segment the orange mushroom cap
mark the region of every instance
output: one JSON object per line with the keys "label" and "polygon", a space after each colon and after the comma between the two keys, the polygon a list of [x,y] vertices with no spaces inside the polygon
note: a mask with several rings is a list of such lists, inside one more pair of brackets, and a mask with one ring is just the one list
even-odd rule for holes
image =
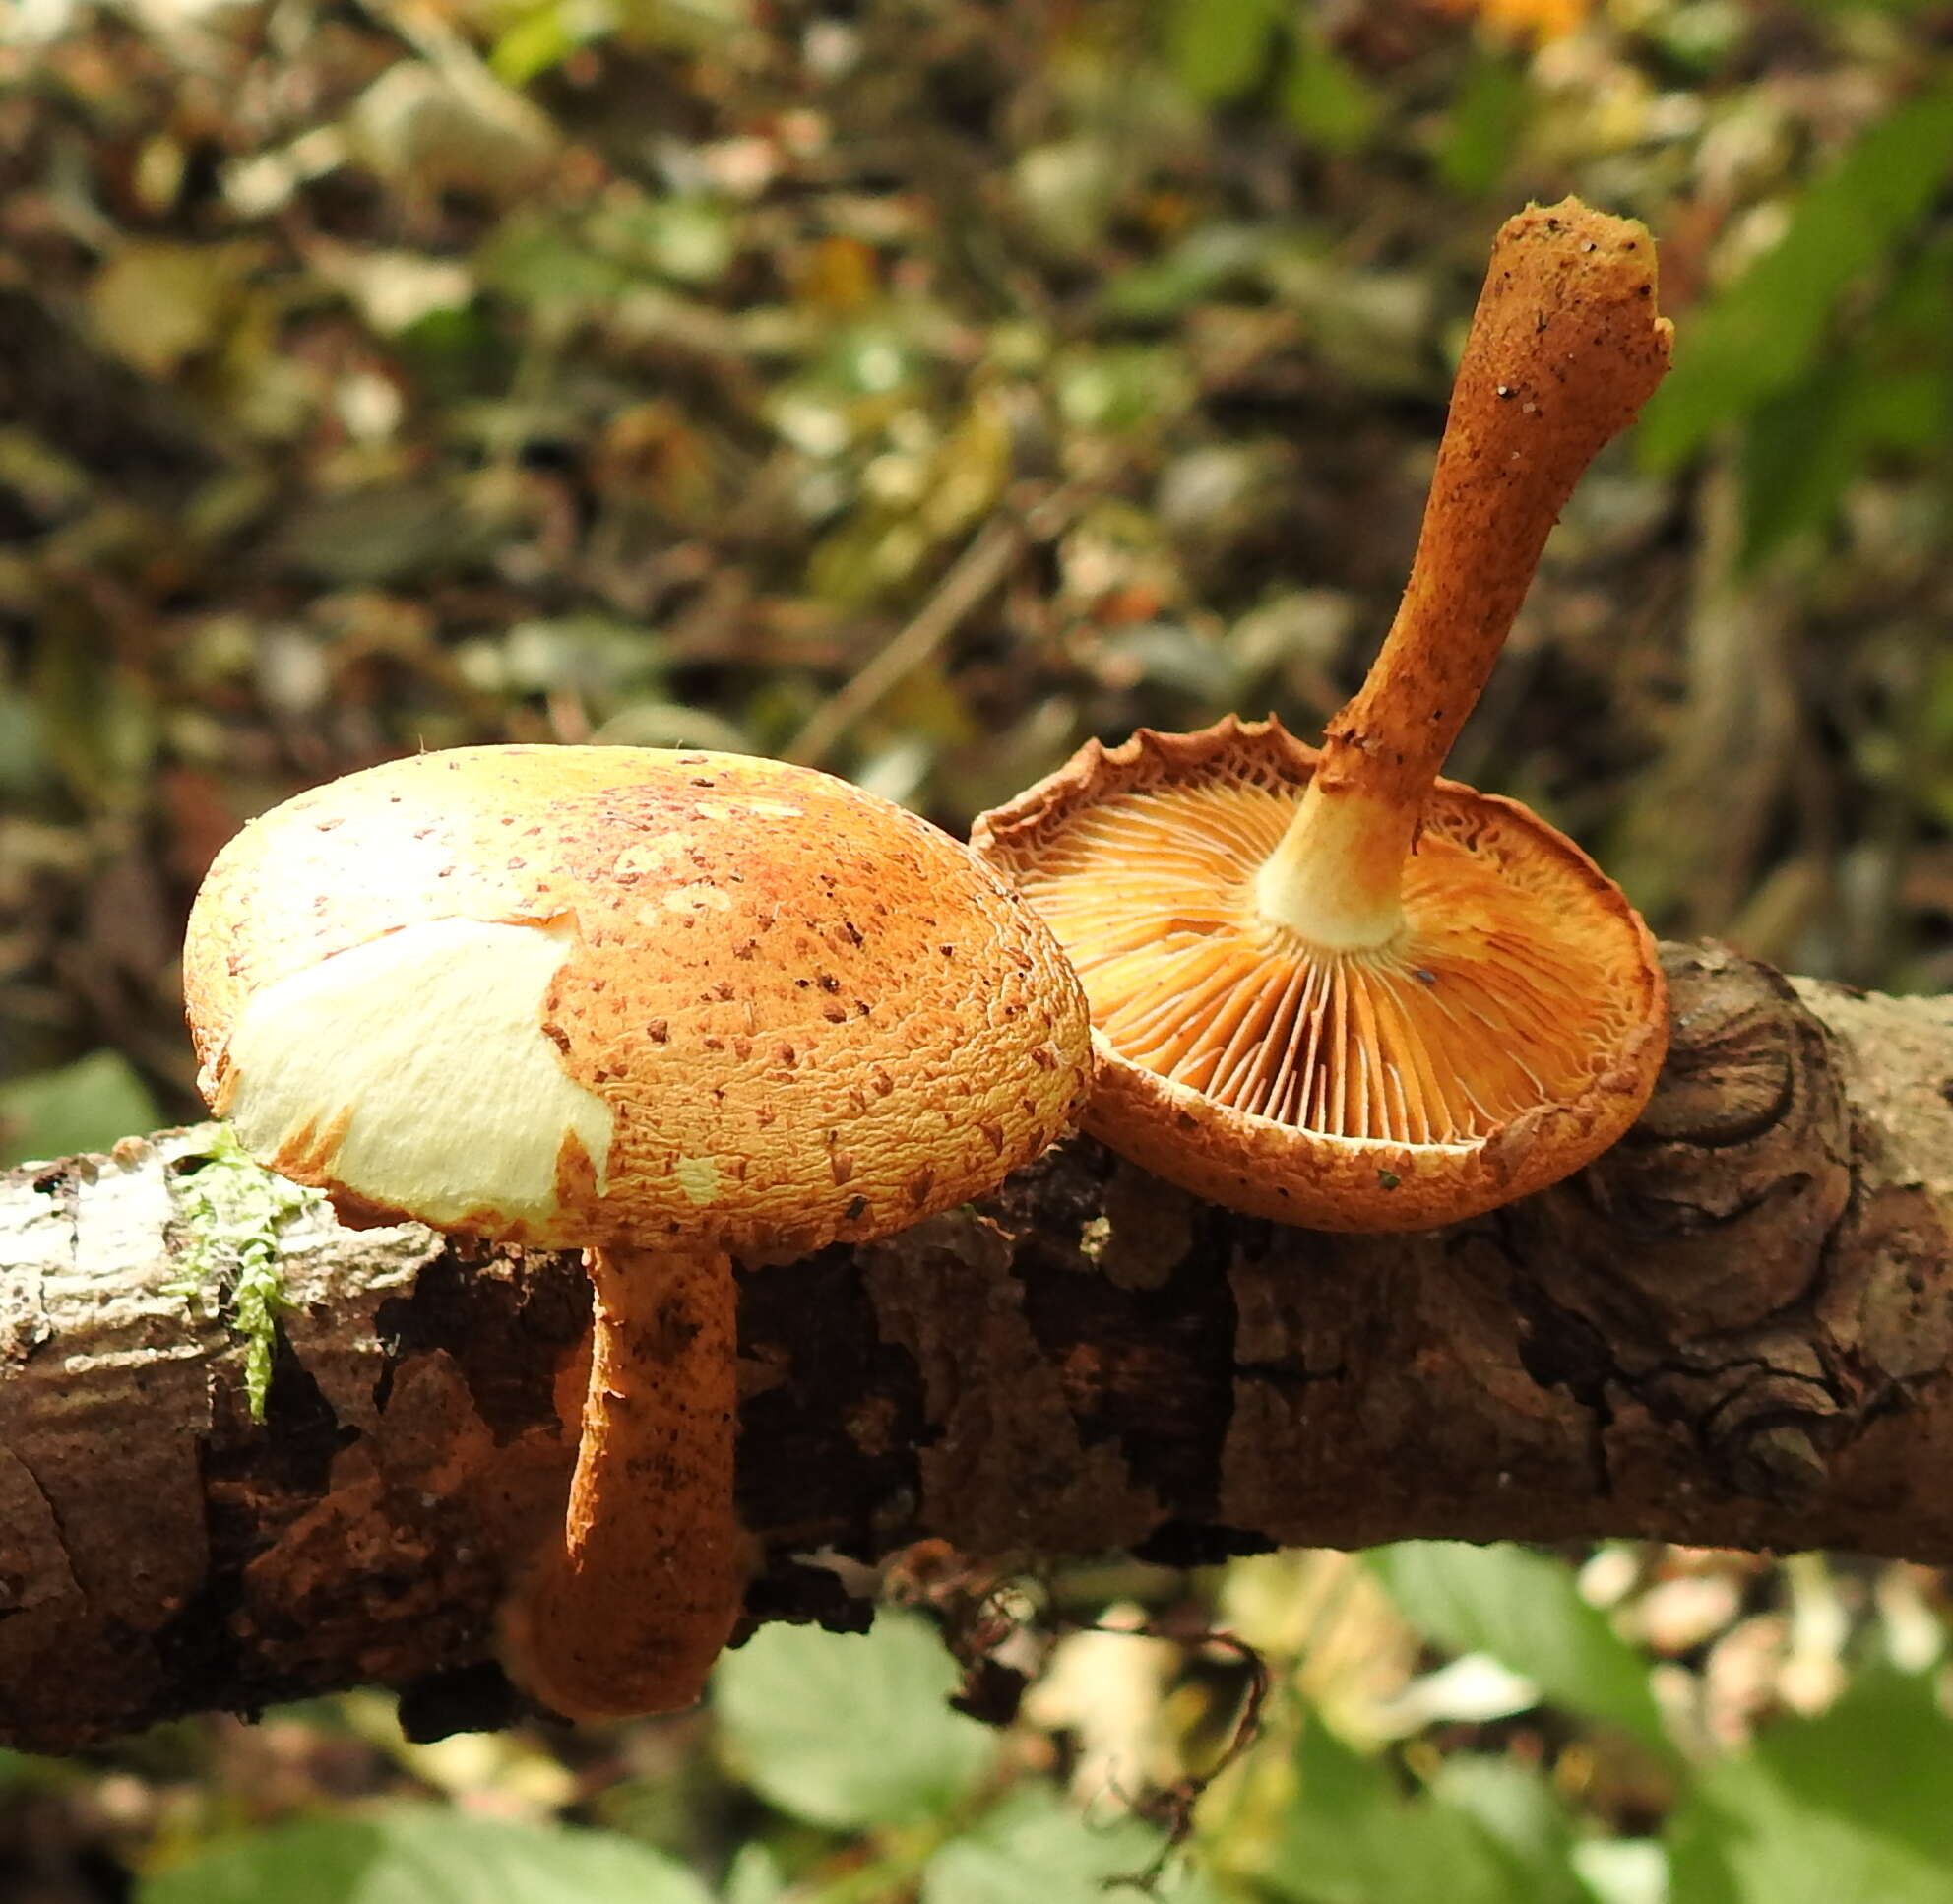
{"label": "orange mushroom cap", "polygon": [[538,1246],[700,1237],[751,1258],[790,1259],[834,1240],[872,1238],[979,1193],[1066,1129],[1085,1078],[1085,1037],[1078,988],[1045,928],[994,873],[922,818],[824,774],[759,758],[622,746],[462,748],[396,760],[300,794],[247,826],[218,857],[193,909],[185,950],[184,989],[206,1096],[274,1170],[332,1190],[350,1207]]}

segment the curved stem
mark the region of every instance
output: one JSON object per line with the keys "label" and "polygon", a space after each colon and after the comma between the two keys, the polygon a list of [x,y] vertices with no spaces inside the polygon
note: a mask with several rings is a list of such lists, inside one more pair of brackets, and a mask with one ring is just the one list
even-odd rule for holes
{"label": "curved stem", "polygon": [[1557,514],[1599,449],[1629,422],[1668,369],[1671,326],[1656,313],[1656,248],[1644,225],[1598,213],[1572,199],[1518,215],[1501,227],[1461,360],[1413,568],[1401,605],[1363,687],[1327,728],[1321,763],[1284,841],[1256,885],[1262,915],[1331,945],[1379,945],[1401,928],[1400,882],[1429,789],[1496,661]]}
{"label": "curved stem", "polygon": [[577,1462],[561,1541],[518,1589],[504,1615],[504,1638],[513,1676],[540,1702],[572,1719],[602,1719],[672,1710],[694,1703],[742,1605],[745,1567],[732,1500],[736,1411],[736,1293],[730,1258],[719,1251],[632,1248],[587,1251],[594,1291],[593,1357]]}

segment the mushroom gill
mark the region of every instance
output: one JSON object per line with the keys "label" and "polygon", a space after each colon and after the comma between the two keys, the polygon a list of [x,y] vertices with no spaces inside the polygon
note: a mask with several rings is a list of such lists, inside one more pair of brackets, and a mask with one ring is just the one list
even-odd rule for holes
{"label": "mushroom gill", "polygon": [[1253,882],[1292,817],[1303,788],[1226,776],[1124,795],[1078,813],[1021,883],[1074,961],[1093,1002],[1094,1024],[1119,1055],[1245,1113],[1327,1137],[1420,1146],[1474,1145],[1535,1107],[1576,1100],[1606,1066],[1628,1029],[1628,1009],[1590,977],[1603,948],[1582,946],[1575,889],[1586,884],[1580,865],[1541,860],[1536,835],[1521,844],[1496,801],[1433,796],[1418,845],[1404,867],[1404,928],[1382,946],[1341,950],[1314,944],[1256,909]]}

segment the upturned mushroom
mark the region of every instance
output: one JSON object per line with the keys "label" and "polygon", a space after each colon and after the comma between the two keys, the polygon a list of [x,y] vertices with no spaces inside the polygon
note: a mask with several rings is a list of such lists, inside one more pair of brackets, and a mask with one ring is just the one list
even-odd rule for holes
{"label": "upturned mushroom", "polygon": [[1085,1126],[1130,1159],[1197,1193],[1281,1221],[1345,1231],[1415,1228],[1460,1219],[1552,1182],[1590,1160],[1626,1130],[1650,1093],[1667,1042],[1667,999],[1650,933],[1622,895],[1575,845],[1520,805],[1436,777],[1489,673],[1560,507],[1596,452],[1630,420],[1667,369],[1671,328],[1656,314],[1656,254],[1645,227],[1568,202],[1516,216],[1501,229],[1459,370],[1409,587],[1368,680],[1311,749],[1271,720],[1175,736],[1144,730],[1111,751],[1092,742],[1050,778],[977,822],[972,841],[1044,915],[1079,971],[1092,1005],[1101,1075]]}
{"label": "upturned mushroom", "polygon": [[1090,1079],[1090,1045],[1082,994],[1049,933],[998,876],[922,819],[828,776],[764,760],[620,747],[477,747],[399,759],[300,794],[248,826],[220,854],[195,903],[185,951],[185,990],[206,1098],[270,1168],[324,1189],[356,1221],[403,1220],[532,1246],[584,1247],[595,1290],[593,1357],[576,1469],[560,1542],[517,1579],[503,1626],[512,1673],[542,1704],[577,1719],[667,1710],[693,1702],[740,1609],[745,1573],[733,1510],[735,1297],[731,1258],[785,1262],[835,1240],[876,1238],[987,1189],[1070,1127]]}

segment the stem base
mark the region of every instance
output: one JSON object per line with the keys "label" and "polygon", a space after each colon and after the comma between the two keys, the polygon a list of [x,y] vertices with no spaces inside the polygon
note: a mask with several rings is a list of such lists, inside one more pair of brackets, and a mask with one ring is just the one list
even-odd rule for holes
{"label": "stem base", "polygon": [[1318,774],[1310,783],[1281,842],[1256,872],[1251,887],[1255,917],[1326,952],[1375,950],[1391,945],[1408,930],[1403,904],[1403,866],[1418,826],[1418,805]]}
{"label": "stem base", "polygon": [[579,1452],[560,1543],[540,1558],[503,1611],[503,1642],[511,1674],[539,1702],[573,1720],[599,1720],[674,1710],[695,1703],[741,1609],[746,1566],[732,1503],[736,1416],[736,1294],[730,1259],[722,1252],[633,1248],[593,1249],[586,1254],[594,1286],[593,1356]]}

